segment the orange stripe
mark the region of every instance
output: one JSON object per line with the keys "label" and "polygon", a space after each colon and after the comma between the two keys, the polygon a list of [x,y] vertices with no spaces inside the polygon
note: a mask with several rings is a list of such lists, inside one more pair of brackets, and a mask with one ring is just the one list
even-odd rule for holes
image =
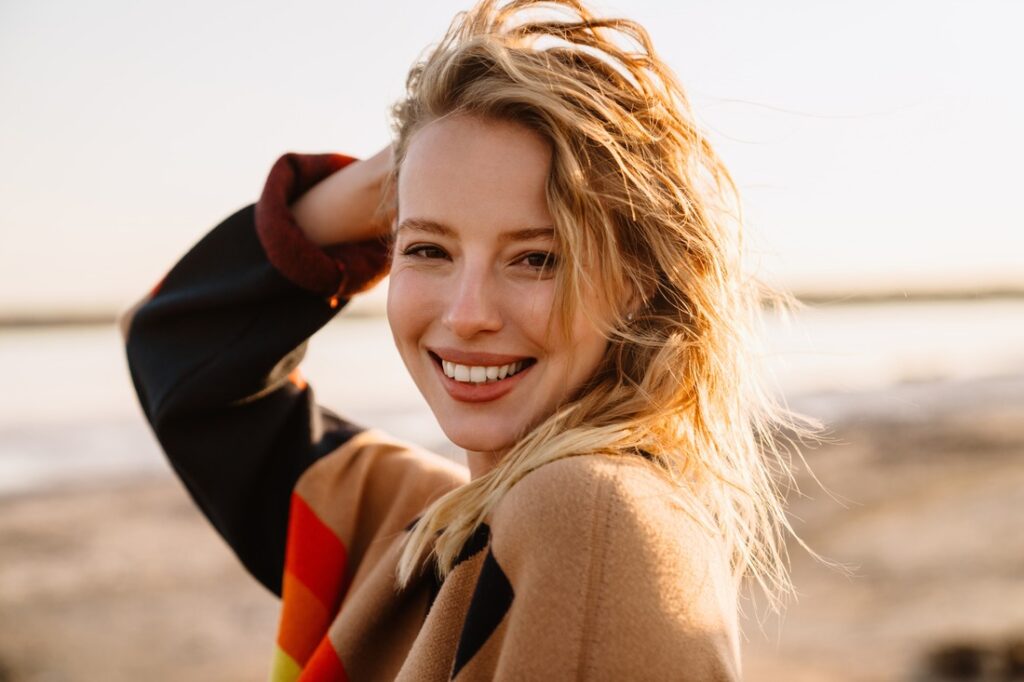
{"label": "orange stripe", "polygon": [[277,645],[301,666],[307,661],[328,630],[331,615],[320,601],[302,582],[286,571],[284,576],[281,613],[278,628]]}
{"label": "orange stripe", "polygon": [[299,678],[299,682],[348,682],[348,678],[341,661],[328,638],[324,637],[306,666],[304,668],[302,674]]}
{"label": "orange stripe", "polygon": [[306,585],[312,593],[331,613],[335,612],[343,593],[347,555],[343,543],[317,516],[304,500],[296,493],[292,493],[285,569]]}
{"label": "orange stripe", "polygon": [[300,390],[304,390],[307,386],[307,383],[303,377],[299,369],[295,368],[288,376],[289,381],[294,385]]}

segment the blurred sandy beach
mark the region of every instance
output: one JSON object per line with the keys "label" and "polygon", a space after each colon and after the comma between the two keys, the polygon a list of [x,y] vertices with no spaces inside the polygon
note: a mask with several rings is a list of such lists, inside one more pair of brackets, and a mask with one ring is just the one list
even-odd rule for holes
{"label": "blurred sandy beach", "polygon": [[803,472],[799,484],[809,497],[792,496],[790,509],[796,531],[819,553],[852,569],[850,577],[817,563],[792,542],[793,577],[799,595],[780,622],[765,628],[766,636],[748,619],[745,661],[750,680],[1011,680],[1024,676],[1024,485],[1024,375],[984,380],[930,382],[899,388],[919,406],[918,414],[887,417],[871,410],[879,395],[863,394],[863,411],[833,426],[838,442],[806,453],[811,469],[838,500],[833,500]]}
{"label": "blurred sandy beach", "polygon": [[[791,507],[795,528],[814,550],[851,568],[852,576],[817,563],[796,545],[790,549],[799,596],[779,623],[770,618],[761,630],[751,604],[745,627],[745,680],[943,680],[923,668],[928,657],[967,644],[946,668],[964,673],[948,679],[1010,679],[1012,642],[1024,638],[1024,317],[1024,301],[990,304],[809,310],[794,329],[768,329],[779,382],[793,407],[826,420],[835,442],[805,452],[811,468],[834,498],[803,473]],[[25,391],[10,391],[2,398],[0,430],[0,680],[259,680],[267,676],[277,617],[277,600],[249,578],[170,473],[133,400],[115,329],[104,325],[53,332],[7,330],[0,334],[0,359]],[[392,351],[383,320],[371,318],[332,323],[315,337],[303,368],[323,403],[356,419],[451,454]]]}

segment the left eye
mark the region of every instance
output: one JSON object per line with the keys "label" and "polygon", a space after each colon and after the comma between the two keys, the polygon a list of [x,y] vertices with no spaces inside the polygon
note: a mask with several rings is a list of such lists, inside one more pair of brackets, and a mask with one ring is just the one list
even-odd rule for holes
{"label": "left eye", "polygon": [[557,262],[557,258],[554,253],[546,252],[532,252],[522,257],[522,262],[533,268],[547,270],[553,270]]}

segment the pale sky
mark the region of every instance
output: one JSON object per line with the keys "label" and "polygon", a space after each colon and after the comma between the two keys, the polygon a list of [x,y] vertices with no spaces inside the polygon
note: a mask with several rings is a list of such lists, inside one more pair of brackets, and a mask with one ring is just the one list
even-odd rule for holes
{"label": "pale sky", "polygon": [[[387,2],[182,2],[0,0],[0,313],[120,309],[145,292],[184,251],[219,220],[257,198],[269,165],[284,151],[371,153],[389,141],[387,108],[402,92],[406,72],[422,49],[440,38],[454,13],[471,3],[444,0]],[[865,289],[1008,284],[1024,287],[1024,171],[1024,90],[1022,86],[1024,3],[1015,0],[814,2],[622,1],[597,4],[598,9],[639,19],[650,31],[657,49],[675,69],[743,192],[752,242],[762,255],[764,275],[794,288]]]}

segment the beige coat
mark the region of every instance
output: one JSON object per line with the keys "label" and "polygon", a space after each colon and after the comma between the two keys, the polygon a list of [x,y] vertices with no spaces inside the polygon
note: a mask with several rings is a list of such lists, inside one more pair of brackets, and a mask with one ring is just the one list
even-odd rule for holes
{"label": "beige coat", "polygon": [[[294,494],[312,512],[292,515],[275,680],[292,680],[315,659],[311,679],[396,680],[734,680],[740,678],[735,596],[728,570],[694,522],[672,500],[672,491],[641,457],[578,456],[551,463],[527,475],[501,500],[489,521],[468,543],[456,566],[440,586],[428,569],[405,590],[395,590],[395,572],[401,545],[410,523],[431,500],[466,481],[466,471],[440,458],[368,430],[316,463],[300,479]],[[320,589],[335,594],[320,602],[298,574],[315,577],[317,569],[296,564],[304,560],[339,565],[323,553],[291,546],[319,534],[297,526],[308,521],[338,539],[345,556],[342,585]]]}

